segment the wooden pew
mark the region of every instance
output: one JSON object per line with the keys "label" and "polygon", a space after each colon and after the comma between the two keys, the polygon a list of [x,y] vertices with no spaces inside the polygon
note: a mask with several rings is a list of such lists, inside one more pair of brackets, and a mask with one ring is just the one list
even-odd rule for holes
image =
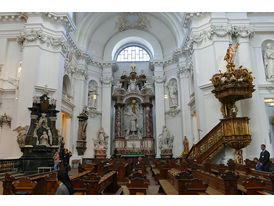
{"label": "wooden pew", "polygon": [[136,194],[142,195],[140,194],[146,195],[146,191],[148,188],[149,182],[141,173],[135,172],[135,173],[131,175],[130,179],[130,183],[129,183],[126,185],[129,191],[129,194],[132,195],[138,195]]}
{"label": "wooden pew", "polygon": [[14,193],[17,194],[22,194],[26,195],[26,194],[30,195],[33,194],[33,191],[37,184],[37,182],[35,181],[31,181],[31,179],[27,177],[26,177],[19,179],[12,183],[14,188]]}
{"label": "wooden pew", "polygon": [[74,189],[74,194],[72,195],[86,195],[87,193],[87,187],[86,183],[84,183],[81,179],[77,178],[76,178],[71,181]]}

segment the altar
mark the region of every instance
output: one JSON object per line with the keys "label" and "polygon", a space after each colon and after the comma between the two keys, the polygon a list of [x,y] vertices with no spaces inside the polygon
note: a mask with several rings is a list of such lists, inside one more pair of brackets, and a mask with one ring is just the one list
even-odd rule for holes
{"label": "altar", "polygon": [[144,74],[138,75],[135,71],[135,65],[131,65],[132,72],[128,76],[124,74],[121,76],[120,80],[114,87],[113,95],[112,96],[115,102],[115,117],[114,122],[115,126],[114,151],[115,155],[134,154],[144,154],[150,156],[154,155],[153,125],[152,114],[152,101],[154,98],[154,94],[152,84],[148,83]]}

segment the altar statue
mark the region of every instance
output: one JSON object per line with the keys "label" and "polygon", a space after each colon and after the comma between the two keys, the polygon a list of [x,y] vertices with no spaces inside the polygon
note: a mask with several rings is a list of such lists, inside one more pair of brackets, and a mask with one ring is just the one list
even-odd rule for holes
{"label": "altar statue", "polygon": [[48,136],[46,132],[47,131],[44,131],[40,138],[40,140],[39,145],[43,145],[48,147],[49,146],[48,141]]}
{"label": "altar statue", "polygon": [[131,91],[138,90],[136,83],[136,82],[135,78],[133,81],[131,78],[130,82],[130,86],[129,84],[128,91],[130,92]]}
{"label": "altar statue", "polygon": [[133,134],[137,132],[137,124],[136,126],[137,118],[136,116],[133,112],[130,120],[130,132],[134,133]]}
{"label": "altar statue", "polygon": [[266,72],[267,79],[274,79],[274,51],[272,47],[271,43],[267,43],[269,44],[266,44],[266,49],[264,55],[265,68]]}

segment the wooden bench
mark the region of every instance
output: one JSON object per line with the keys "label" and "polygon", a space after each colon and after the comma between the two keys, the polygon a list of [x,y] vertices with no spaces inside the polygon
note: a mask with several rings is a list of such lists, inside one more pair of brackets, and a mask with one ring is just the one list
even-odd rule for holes
{"label": "wooden bench", "polygon": [[14,190],[15,194],[21,194],[26,195],[26,194],[30,195],[33,194],[33,191],[37,184],[37,182],[29,180],[31,179],[27,177],[23,177],[25,178],[22,178],[13,182]]}

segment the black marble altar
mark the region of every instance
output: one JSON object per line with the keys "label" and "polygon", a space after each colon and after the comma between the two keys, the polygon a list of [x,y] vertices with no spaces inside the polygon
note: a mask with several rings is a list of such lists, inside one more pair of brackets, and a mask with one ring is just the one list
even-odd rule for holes
{"label": "black marble altar", "polygon": [[[59,111],[56,110],[56,100],[52,99],[50,101],[48,96],[45,94],[40,97],[34,97],[33,106],[28,109],[32,112],[30,113],[31,121],[30,126],[25,139],[25,146],[20,148],[23,154],[20,159],[19,170],[28,173],[33,173],[37,172],[37,167],[53,167],[53,156],[56,151],[62,146],[59,142],[58,133],[56,129],[56,115]],[[48,137],[46,145],[42,145],[42,136],[43,134]]]}

